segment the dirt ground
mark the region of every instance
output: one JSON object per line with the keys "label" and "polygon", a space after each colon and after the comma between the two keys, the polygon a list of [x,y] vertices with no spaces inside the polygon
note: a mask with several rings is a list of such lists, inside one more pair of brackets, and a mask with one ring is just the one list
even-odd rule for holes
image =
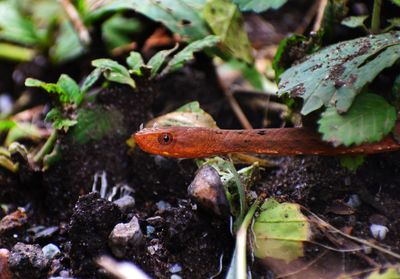
{"label": "dirt ground", "polygon": [[[173,110],[191,101],[199,101],[201,107],[211,114],[221,128],[242,128],[225,97],[213,65],[207,56],[199,54],[194,62],[177,72],[151,83],[145,80],[138,80],[138,93],[128,87],[114,84],[101,91],[96,103],[87,105],[90,109],[117,112],[118,119],[108,136],[77,146],[69,134],[61,134],[58,141],[63,159],[45,172],[32,168],[19,154],[13,155],[13,160],[20,163],[20,171],[15,174],[0,168],[0,249],[0,278],[45,278],[52,276],[60,278],[111,278],[94,262],[100,255],[116,255],[108,237],[117,223],[129,223],[136,216],[142,236],[137,243],[128,243],[118,259],[133,262],[154,278],[170,278],[174,275],[183,278],[224,278],[234,249],[234,238],[231,233],[229,218],[218,216],[202,208],[189,198],[187,188],[194,178],[197,168],[193,161],[171,159],[148,155],[137,149],[131,150],[126,142],[141,125],[154,117]],[[337,228],[400,253],[400,192],[397,188],[400,184],[400,153],[396,153],[368,156],[363,166],[354,173],[341,167],[338,158],[306,156],[279,158],[267,158],[277,162],[277,167],[264,169],[253,190],[281,200],[298,203]],[[257,260],[249,254],[248,261],[252,278],[273,278],[278,273],[288,273],[300,268],[291,278],[332,278],[343,272],[375,268],[396,263],[396,259],[376,251],[344,251],[350,247],[343,239],[319,232],[316,243],[306,244],[306,261],[287,266],[284,262]],[[0,91],[19,92],[26,77],[34,77],[49,81],[55,81],[60,73],[67,73],[74,77],[81,77],[90,71],[90,60],[104,53],[97,50],[80,61],[61,66],[47,74],[51,66],[41,56],[32,62],[19,65],[5,64],[0,67]],[[291,13],[277,34],[293,30],[303,13],[292,5],[290,11],[283,10],[279,13]],[[373,239],[370,229],[372,224],[384,225],[389,229],[384,240]],[[49,261],[41,249],[51,243],[58,247],[59,253]],[[135,201],[124,207],[113,202],[128,192]],[[112,202],[91,191],[100,189],[102,183],[106,194],[116,191]],[[35,104],[49,103],[48,96],[33,91]],[[263,116],[253,113],[249,118],[256,128],[261,125]],[[352,209],[344,205],[356,195],[360,204]],[[278,12],[270,12],[271,23],[280,20]],[[324,248],[317,243],[336,247],[335,251]],[[313,259],[314,264],[304,268]],[[265,43],[257,36],[260,45]],[[244,111],[252,110],[244,105]],[[42,118],[48,109],[44,108]]]}

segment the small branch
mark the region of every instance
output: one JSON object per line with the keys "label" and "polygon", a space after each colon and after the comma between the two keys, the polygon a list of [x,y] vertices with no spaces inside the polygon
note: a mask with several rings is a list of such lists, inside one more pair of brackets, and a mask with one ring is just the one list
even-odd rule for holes
{"label": "small branch", "polygon": [[76,9],[70,1],[71,0],[59,0],[65,12],[72,24],[74,28],[78,34],[80,41],[86,46],[90,44],[91,40],[89,33],[87,29],[79,15],[78,11]]}
{"label": "small branch", "polygon": [[379,33],[380,29],[380,18],[381,10],[382,0],[374,0],[373,10],[372,14],[371,29],[371,33],[375,34]]}
{"label": "small branch", "polygon": [[328,4],[328,0],[320,0],[319,3],[318,9],[316,17],[312,30],[313,32],[317,32],[320,28],[322,23],[323,18],[325,9],[327,4]]}
{"label": "small branch", "polygon": [[232,92],[228,90],[224,84],[219,76],[218,75],[218,80],[220,87],[221,88],[231,107],[234,113],[238,119],[241,124],[243,128],[248,129],[253,129],[253,128],[243,111],[237,101],[234,97]]}
{"label": "small branch", "polygon": [[314,3],[305,15],[303,19],[301,24],[299,26],[295,31],[294,33],[299,34],[303,34],[307,28],[314,17],[318,10],[319,4],[320,1],[314,1]]}
{"label": "small branch", "polygon": [[54,146],[57,139],[57,131],[55,128],[45,143],[39,151],[34,157],[33,159],[36,164],[43,160],[44,156],[50,153],[52,150]]}
{"label": "small branch", "polygon": [[252,125],[251,125],[243,111],[237,101],[231,93],[224,90],[225,95],[232,109],[237,117],[243,128],[248,129],[253,129]]}

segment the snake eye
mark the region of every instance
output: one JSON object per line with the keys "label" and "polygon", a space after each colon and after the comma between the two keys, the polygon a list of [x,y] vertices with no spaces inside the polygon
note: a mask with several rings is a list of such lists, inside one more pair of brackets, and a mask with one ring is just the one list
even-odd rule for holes
{"label": "snake eye", "polygon": [[165,133],[161,134],[158,138],[159,143],[163,145],[167,145],[171,143],[173,139],[173,136],[169,133]]}

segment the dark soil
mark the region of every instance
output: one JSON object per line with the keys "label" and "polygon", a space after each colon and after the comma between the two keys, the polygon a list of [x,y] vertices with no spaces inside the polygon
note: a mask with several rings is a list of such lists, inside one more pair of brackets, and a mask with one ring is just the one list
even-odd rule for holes
{"label": "dark soil", "polygon": [[[117,258],[112,252],[109,236],[116,224],[129,222],[136,216],[143,238],[136,246],[132,244],[118,260],[129,261],[137,265],[153,278],[170,278],[174,274],[186,278],[224,278],[234,249],[234,238],[231,233],[231,219],[210,213],[188,197],[187,188],[194,178],[197,168],[193,160],[177,160],[150,155],[129,147],[126,142],[141,125],[154,117],[171,111],[191,101],[199,101],[202,108],[211,114],[221,128],[242,128],[226,100],[210,59],[204,55],[197,55],[195,61],[179,71],[152,82],[138,79],[138,90],[134,91],[129,87],[112,83],[97,95],[96,101],[84,104],[85,109],[117,112],[118,118],[106,136],[80,144],[76,143],[71,135],[73,129],[67,133],[61,133],[58,138],[62,159],[45,171],[29,164],[20,153],[12,154],[12,160],[20,164],[20,170],[15,174],[0,168],[0,249],[0,274],[2,278],[46,278],[50,276],[89,278],[112,278],[95,263],[98,257],[105,255]],[[338,157],[305,157],[273,158],[278,164],[277,168],[264,169],[253,190],[259,194],[264,193],[279,200],[298,203],[337,228],[400,253],[400,193],[397,189],[400,185],[400,153],[368,156],[363,166],[353,173],[340,166]],[[305,259],[316,263],[305,269],[307,262],[297,262],[288,266],[283,262],[270,260],[262,261],[247,257],[253,278],[273,278],[275,274],[304,269],[289,278],[332,278],[343,272],[379,267],[396,262],[394,258],[373,250],[369,253],[358,251],[346,252],[342,249],[352,247],[344,238],[316,229],[316,243],[307,244]],[[19,96],[26,76],[54,82],[61,73],[67,73],[79,80],[90,71],[91,53],[82,59],[53,69],[50,64],[41,57],[32,62],[18,65],[6,63],[0,67],[0,92],[12,92],[14,99]],[[283,13],[291,13],[285,20],[277,10],[262,16],[278,27],[273,33],[273,44],[282,39],[282,34],[293,30],[304,16],[305,1],[291,1],[296,3]],[[370,231],[371,224],[385,225],[389,230],[384,240],[374,239]],[[245,111],[256,128],[262,126],[264,116],[243,105]],[[35,96],[32,105],[52,103],[48,96],[29,89],[28,94]],[[42,249],[50,243],[55,244],[61,251],[49,260]],[[121,209],[114,201],[127,194],[135,199],[128,207]],[[344,205],[355,195],[361,200],[359,207],[349,208]],[[265,37],[253,33],[260,47],[266,44]],[[281,125],[279,116],[274,115],[272,123],[277,127]],[[338,251],[328,251],[317,243],[336,248]],[[92,190],[100,191],[102,186],[106,194],[103,198]],[[94,52],[96,59],[104,53],[101,49]],[[256,32],[273,32],[266,27]],[[257,17],[247,20],[257,25]],[[28,142],[27,147],[36,148],[34,143]],[[242,99],[258,98],[249,96]]]}

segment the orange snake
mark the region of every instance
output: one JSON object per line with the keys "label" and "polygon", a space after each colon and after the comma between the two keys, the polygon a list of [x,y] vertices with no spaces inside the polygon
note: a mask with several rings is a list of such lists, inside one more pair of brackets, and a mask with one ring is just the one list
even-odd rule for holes
{"label": "orange snake", "polygon": [[[134,135],[135,141],[141,149],[147,152],[164,156],[180,158],[195,158],[206,157],[231,153],[254,153],[283,156],[292,155],[346,155],[369,154],[400,150],[400,145],[391,135],[387,136],[379,142],[347,147],[342,146],[336,147],[329,143],[321,141],[319,134],[307,128],[280,128],[245,130],[228,130],[207,128],[189,127],[170,127],[166,128],[146,128],[139,131]],[[395,129],[396,132],[400,132],[400,122],[397,122]]]}

